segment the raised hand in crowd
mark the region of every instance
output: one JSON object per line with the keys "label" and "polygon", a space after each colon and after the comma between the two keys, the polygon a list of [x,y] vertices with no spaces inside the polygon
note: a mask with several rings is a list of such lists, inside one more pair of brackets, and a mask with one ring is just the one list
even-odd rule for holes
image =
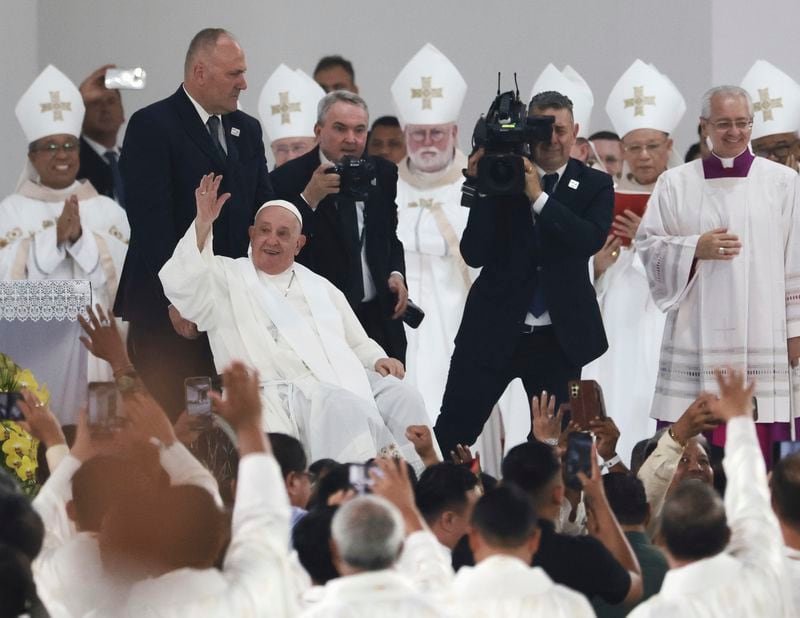
{"label": "raised hand in crowd", "polygon": [[108,69],[116,68],[116,64],[106,64],[93,71],[79,86],[79,90],[84,103],[89,104],[104,96],[109,90],[105,85],[105,76]]}
{"label": "raised hand in crowd", "polygon": [[604,274],[606,270],[618,260],[622,244],[622,240],[618,235],[611,234],[607,238],[601,250],[594,255],[593,266],[595,280]]}
{"label": "raised hand in crowd", "polygon": [[143,391],[136,391],[125,398],[124,409],[131,430],[137,433],[144,440],[156,439],[167,448],[177,440],[176,434],[165,412],[152,396]]}
{"label": "raised hand in crowd", "polygon": [[590,478],[580,470],[577,475],[582,484],[587,515],[587,528],[590,534],[601,541],[620,563],[629,573],[631,577],[631,585],[625,601],[625,606],[640,599],[643,591],[643,585],[640,565],[611,508],[606,497],[602,475],[597,458],[597,446],[593,443],[591,460],[592,464],[592,470]]}
{"label": "raised hand in crowd", "polygon": [[414,491],[409,478],[407,463],[401,459],[379,458],[375,460],[375,465],[380,471],[372,469],[368,472],[373,481],[372,490],[373,494],[383,497],[396,506],[402,514],[405,524],[407,535],[426,528],[424,520],[416,505]]}
{"label": "raised hand in crowd", "polygon": [[123,339],[117,327],[115,317],[110,309],[107,315],[101,306],[97,303],[95,312],[90,305],[85,308],[89,317],[88,321],[79,314],[78,320],[86,336],[79,337],[81,341],[88,351],[96,357],[108,362],[115,373],[133,367],[128,355]]}
{"label": "raised hand in crowd", "polygon": [[412,425],[406,428],[405,436],[413,445],[417,453],[427,468],[441,462],[437,454],[434,446],[433,435],[430,427],[425,425]]}
{"label": "raised hand in crowd", "polygon": [[[620,432],[614,421],[610,416],[603,419],[598,418],[592,419],[589,423],[589,427],[595,435],[597,452],[605,462],[609,462],[617,457],[616,447],[620,436]],[[621,461],[617,461],[609,469],[615,472],[628,472],[627,468]]]}
{"label": "raised hand in crowd", "polygon": [[534,396],[531,401],[531,432],[534,438],[538,441],[557,446],[561,435],[561,429],[564,407],[560,406],[557,414],[555,411],[556,395],[548,395],[547,391],[542,391],[541,397]]}
{"label": "raised hand in crowd", "polygon": [[174,428],[175,433],[178,440],[187,447],[195,441],[200,435],[204,431],[209,428],[209,423],[204,419],[189,414],[185,409],[181,413],[175,423]]}
{"label": "raised hand in crowd", "polygon": [[692,438],[706,431],[712,430],[719,425],[719,421],[714,417],[712,410],[712,405],[717,398],[713,395],[708,393],[701,393],[696,400],[692,403],[675,423],[670,427],[669,432],[671,436],[679,445],[684,446]]}
{"label": "raised hand in crowd", "polygon": [[454,464],[458,465],[471,463],[475,459],[468,445],[457,444],[455,450],[451,451],[450,454],[451,459]]}
{"label": "raised hand in crowd", "polygon": [[78,199],[76,195],[71,195],[66,199],[61,213],[56,222],[56,228],[57,244],[60,245],[68,241],[72,243],[76,242],[80,238],[82,231]]}
{"label": "raised hand in crowd", "polygon": [[33,392],[27,389],[22,389],[23,400],[17,404],[25,419],[19,423],[27,432],[44,444],[46,448],[61,444],[67,444],[65,437],[58,420],[48,406],[40,401]]}
{"label": "raised hand in crowd", "polygon": [[709,403],[710,412],[721,422],[727,422],[736,416],[745,416],[752,417],[753,411],[753,394],[755,390],[755,382],[746,383],[744,373],[729,367],[715,370],[715,375],[720,391],[720,396]]}
{"label": "raised hand in crowd", "polygon": [[209,395],[214,404],[215,411],[236,431],[240,456],[257,452],[272,453],[271,445],[263,430],[262,423],[262,411],[260,395],[260,381],[258,371],[249,369],[240,361],[234,361],[223,373],[223,383],[224,397],[212,391]]}

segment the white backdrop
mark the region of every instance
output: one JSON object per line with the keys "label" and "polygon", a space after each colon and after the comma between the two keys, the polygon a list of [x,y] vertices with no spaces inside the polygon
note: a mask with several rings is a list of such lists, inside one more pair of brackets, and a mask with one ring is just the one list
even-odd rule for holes
{"label": "white backdrop", "polygon": [[137,0],[1,0],[4,18],[0,27],[0,60],[3,79],[0,98],[0,195],[11,193],[25,153],[25,144],[12,112],[15,102],[40,69],[52,62],[78,83],[101,63],[113,62],[122,67],[143,66],[148,72],[148,88],[142,92],[125,92],[124,101],[127,114],[174,91],[181,81],[184,52],[193,33],[206,26],[223,26],[235,34],[247,53],[249,89],[242,96],[243,109],[255,115],[258,95],[270,72],[282,61],[310,72],[321,55],[340,53],[354,62],[357,81],[374,117],[393,111],[388,87],[402,66],[424,42],[433,42],[460,68],[469,86],[460,121],[462,146],[466,147],[475,120],[493,99],[498,69],[504,73],[504,90],[511,86],[513,70],[518,72],[521,94],[527,98],[534,79],[548,62],[572,65],[588,82],[596,95],[591,130],[610,128],[603,108],[613,83],[637,56],[670,75],[687,100],[688,112],[674,136],[681,155],[694,139],[700,94],[715,81],[739,81],[754,60],[763,56],[800,80],[800,69],[793,41],[800,11],[797,0],[766,0],[757,4],[740,0],[626,0],[541,2],[533,0],[478,2],[474,0],[349,0],[345,2],[240,0]]}

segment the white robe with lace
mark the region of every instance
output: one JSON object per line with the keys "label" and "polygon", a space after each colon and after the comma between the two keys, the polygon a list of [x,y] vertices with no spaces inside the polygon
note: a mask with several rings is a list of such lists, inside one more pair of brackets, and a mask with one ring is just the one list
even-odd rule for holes
{"label": "white robe with lace", "polygon": [[[760,422],[788,422],[790,418],[790,394],[787,338],[800,336],[800,210],[797,204],[798,175],[789,168],[759,157],[754,160],[746,178],[705,179],[700,159],[663,173],[659,179],[638,232],[636,246],[646,270],[653,298],[660,309],[667,313],[655,395],[651,412],[652,417],[674,423],[701,391],[717,392],[713,369],[728,364],[745,368],[749,379],[755,379]],[[741,239],[741,253],[732,260],[698,260],[692,271],[696,246],[701,233],[723,227]]]}

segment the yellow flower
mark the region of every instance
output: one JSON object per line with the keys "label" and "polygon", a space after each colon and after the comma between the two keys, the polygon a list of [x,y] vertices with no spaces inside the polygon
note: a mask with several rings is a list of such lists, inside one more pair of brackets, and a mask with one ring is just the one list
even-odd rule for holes
{"label": "yellow flower", "polygon": [[46,384],[44,384],[40,387],[30,368],[17,372],[16,379],[21,388],[27,388],[38,398],[41,403],[46,404],[49,402],[50,394]]}
{"label": "yellow flower", "polygon": [[18,457],[29,454],[32,449],[33,445],[32,441],[21,435],[12,435],[10,438],[4,441],[2,445],[2,451],[9,456],[15,455]]}
{"label": "yellow flower", "polygon": [[36,467],[36,463],[28,456],[26,455],[21,457],[13,456],[6,457],[6,466],[9,468],[14,470],[17,475],[22,481],[26,481],[32,479],[35,473]]}

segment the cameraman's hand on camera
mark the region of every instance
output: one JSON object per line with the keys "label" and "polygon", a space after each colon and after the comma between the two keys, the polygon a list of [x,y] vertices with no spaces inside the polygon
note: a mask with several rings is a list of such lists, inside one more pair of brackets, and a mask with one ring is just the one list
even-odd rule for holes
{"label": "cameraman's hand on camera", "polygon": [[485,153],[485,149],[482,147],[477,149],[474,153],[469,156],[467,170],[467,176],[470,178],[477,178],[478,174],[478,164],[479,160],[483,157]]}
{"label": "cameraman's hand on camera", "polygon": [[408,301],[408,291],[403,277],[398,273],[392,273],[388,280],[388,286],[391,292],[398,298],[394,308],[394,312],[391,318],[394,320],[402,317],[407,309]]}
{"label": "cameraman's hand on camera", "polygon": [[301,194],[301,196],[307,203],[312,210],[315,210],[321,201],[329,195],[338,193],[341,179],[338,173],[328,172],[333,166],[329,163],[322,163],[314,172],[310,180]]}
{"label": "cameraman's hand on camera", "polygon": [[541,185],[537,170],[531,161],[523,156],[523,158],[525,173],[525,193],[529,200],[533,203],[539,198],[543,191]]}

